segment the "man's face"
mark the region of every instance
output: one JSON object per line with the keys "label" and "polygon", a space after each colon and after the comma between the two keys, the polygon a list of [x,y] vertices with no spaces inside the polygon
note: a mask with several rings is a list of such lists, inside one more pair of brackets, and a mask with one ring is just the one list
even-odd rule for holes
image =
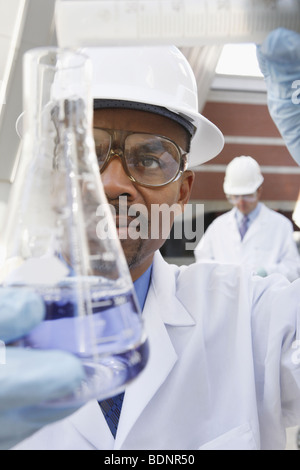
{"label": "man's face", "polygon": [[255,199],[249,201],[246,194],[246,197],[241,197],[237,203],[236,206],[242,214],[247,215],[255,209],[257,205],[258,201],[259,200],[253,194],[253,198],[255,197]]}
{"label": "man's face", "polygon": [[251,194],[244,195],[238,196],[228,196],[228,198],[233,205],[244,215],[247,215],[253,211],[257,206],[261,196],[262,188],[261,186],[255,193]]}
{"label": "man's face", "polygon": [[[170,207],[175,203],[177,210],[182,211],[189,198],[194,177],[193,173],[189,171],[185,172],[178,180],[161,187],[144,187],[130,180],[124,169],[120,158],[116,156],[111,159],[101,175],[102,182],[108,202],[114,208],[117,229],[133,280],[137,279],[151,264],[155,251],[161,247],[170,232],[174,218],[174,212],[170,210],[170,218],[159,217],[164,229],[154,227],[157,217],[153,221],[153,213],[157,214],[156,208],[163,204]],[[173,141],[184,150],[187,150],[188,141],[185,129],[177,123],[166,117],[144,111],[120,109],[103,109],[94,111],[94,128],[134,132],[141,132],[164,136]],[[134,225],[134,218],[140,221],[143,220],[141,229],[147,232],[148,236],[132,237],[131,229]],[[140,208],[143,213],[140,217],[135,210],[130,209]],[[129,211],[137,216],[128,215]],[[155,236],[151,238],[151,233],[155,233]],[[125,202],[126,208],[121,204]],[[166,223],[168,230],[166,235]]]}

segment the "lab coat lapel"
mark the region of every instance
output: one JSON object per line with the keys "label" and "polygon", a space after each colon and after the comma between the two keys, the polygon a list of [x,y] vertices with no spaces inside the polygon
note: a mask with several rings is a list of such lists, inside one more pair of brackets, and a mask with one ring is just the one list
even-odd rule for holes
{"label": "lab coat lapel", "polygon": [[176,325],[193,325],[194,321],[174,295],[170,295],[174,288],[173,284],[174,278],[174,274],[170,271],[171,267],[163,261],[160,254],[156,254],[153,269],[152,281],[145,306],[143,311],[143,315],[145,322],[145,326],[148,336],[150,351],[149,360],[146,368],[135,381],[127,387],[125,395],[115,443],[115,449],[120,449],[130,431],[138,418],[151,399],[168,376],[177,360],[177,355],[171,341],[166,328],[165,323]]}
{"label": "lab coat lapel", "polygon": [[70,423],[74,426],[79,434],[83,438],[97,450],[113,449],[114,443],[114,439],[108,426],[98,403],[96,400],[92,400],[69,418]]}
{"label": "lab coat lapel", "polygon": [[[236,210],[234,207],[229,213],[230,217],[228,217],[228,226],[229,224],[228,232],[230,233],[230,237],[232,237],[233,241],[233,242],[235,245],[241,243],[241,236],[238,227],[236,217]],[[228,234],[224,234],[225,236]]]}
{"label": "lab coat lapel", "polygon": [[244,240],[246,242],[254,237],[256,238],[259,233],[262,233],[267,222],[267,209],[265,205],[261,203],[261,208],[259,213],[250,226],[245,235]]}

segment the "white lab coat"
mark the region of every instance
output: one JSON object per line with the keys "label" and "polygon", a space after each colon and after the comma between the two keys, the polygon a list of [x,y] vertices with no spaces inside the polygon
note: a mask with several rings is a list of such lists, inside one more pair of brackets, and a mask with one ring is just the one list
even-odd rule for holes
{"label": "white lab coat", "polygon": [[291,222],[284,216],[268,208],[261,202],[261,209],[258,215],[249,228],[243,240],[241,240],[235,216],[235,208],[215,219],[209,226],[194,251],[196,261],[203,261],[211,259],[221,263],[241,264],[254,272],[263,267],[268,274],[278,272],[282,274],[292,281],[300,277],[300,258],[296,244],[293,238],[293,227]]}
{"label": "white lab coat", "polygon": [[282,449],[285,445],[285,426],[293,426],[300,422],[300,355],[294,347],[296,325],[300,326],[300,280],[291,283],[280,275],[259,278],[241,274],[241,268],[210,263],[196,264],[181,268],[167,264],[157,252],[154,259],[151,285],[143,312],[150,343],[150,358],[147,367],[136,380],[129,385],[126,391],[117,434],[115,442],[96,401],[92,401],[67,419],[44,428],[14,449],[127,450],[140,449],[144,450],[245,449]]}

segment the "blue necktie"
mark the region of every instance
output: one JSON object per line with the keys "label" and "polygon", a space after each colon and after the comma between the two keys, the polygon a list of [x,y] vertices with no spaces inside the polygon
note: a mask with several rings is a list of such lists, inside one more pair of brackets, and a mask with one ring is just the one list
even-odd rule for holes
{"label": "blue necktie", "polygon": [[245,215],[242,220],[239,230],[240,232],[242,241],[248,229],[249,216]]}
{"label": "blue necktie", "polygon": [[123,401],[124,395],[124,391],[123,393],[105,400],[98,402],[106,420],[109,427],[115,439],[117,430],[119,419]]}

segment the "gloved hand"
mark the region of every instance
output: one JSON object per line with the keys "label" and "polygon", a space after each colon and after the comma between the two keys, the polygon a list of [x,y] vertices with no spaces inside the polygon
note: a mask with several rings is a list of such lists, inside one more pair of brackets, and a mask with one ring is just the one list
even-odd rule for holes
{"label": "gloved hand", "polygon": [[48,400],[62,397],[72,392],[80,383],[83,377],[83,372],[80,362],[74,357],[66,353],[57,351],[41,351],[18,348],[4,345],[21,337],[39,323],[44,318],[44,307],[41,299],[32,293],[21,290],[2,288],[0,292],[0,338],[1,342],[0,381],[0,450],[9,449],[44,426],[65,417],[76,410],[68,409],[39,408],[38,405]]}
{"label": "gloved hand", "polygon": [[269,112],[279,130],[292,157],[300,166],[300,34],[283,28],[279,28],[270,33],[262,44],[263,45],[257,46],[257,56],[261,70],[265,78],[267,88]]}

